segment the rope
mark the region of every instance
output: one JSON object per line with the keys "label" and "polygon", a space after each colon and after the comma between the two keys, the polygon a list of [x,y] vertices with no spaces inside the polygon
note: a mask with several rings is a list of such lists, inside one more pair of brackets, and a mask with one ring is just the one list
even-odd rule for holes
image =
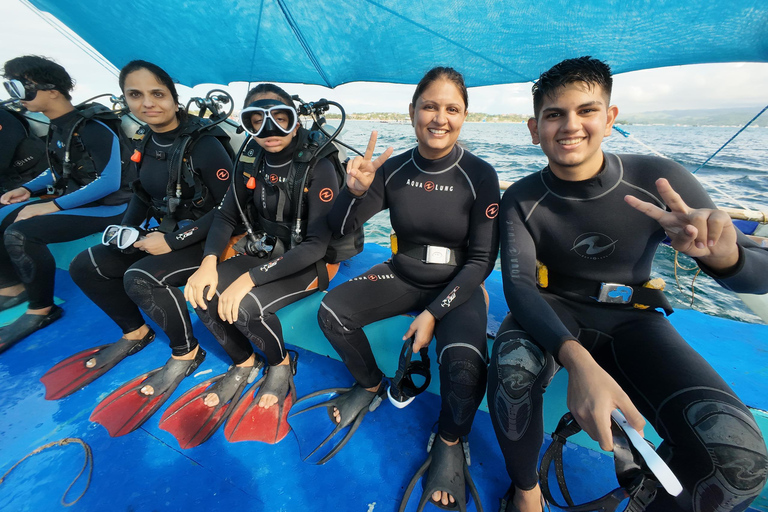
{"label": "rope", "polygon": [[[85,458],[83,467],[80,471],[75,479],[70,483],[60,500],[62,506],[67,507],[71,506],[78,502],[89,488],[92,476],[93,468],[93,458],[92,451],[89,445],[79,438],[73,438],[69,437],[52,442],[37,448],[25,456],[11,467],[0,479],[0,486],[4,482],[6,477],[18,466],[28,458],[54,446],[65,446],[72,443],[80,444],[84,448]],[[87,467],[89,468],[87,480],[85,486],[82,492],[77,498],[70,502],[65,501],[67,496],[71,489],[83,474]]]}
{"label": "rope", "polygon": [[692,173],[694,174],[703,167],[723,149],[751,124],[753,122],[763,114],[768,108],[768,104],[764,108],[739,130],[725,143],[716,151],[703,163],[696,169]]}
{"label": "rope", "polygon": [[691,283],[691,300],[689,305],[692,307],[694,303],[695,297],[695,283],[696,279],[701,271],[700,267],[697,265],[689,268],[681,265],[678,258],[679,254],[679,251],[675,250],[674,263],[674,271],[675,281],[678,289],[682,292],[682,288],[679,281],[678,272],[677,273],[678,268],[685,271],[691,271],[696,270]]}
{"label": "rope", "polygon": [[618,127],[618,126],[614,125],[613,127],[615,130],[626,138],[628,138],[636,142],[650,151],[656,155],[663,158],[669,158],[656,150],[650,146],[644,143],[638,139],[630,133]]}

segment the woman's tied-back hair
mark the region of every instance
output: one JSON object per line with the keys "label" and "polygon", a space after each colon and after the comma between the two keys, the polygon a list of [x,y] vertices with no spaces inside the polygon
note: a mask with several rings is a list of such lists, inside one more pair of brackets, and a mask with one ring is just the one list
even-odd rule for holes
{"label": "woman's tied-back hair", "polygon": [[128,75],[141,69],[145,69],[152,73],[159,82],[168,88],[175,103],[179,105],[179,96],[173,80],[167,72],[157,65],[143,60],[132,60],[121,69],[119,76],[119,86],[122,92],[125,92],[125,83]]}
{"label": "woman's tied-back hair", "polygon": [[75,82],[63,67],[57,63],[47,58],[33,55],[26,55],[9,60],[4,65],[3,75],[9,79],[15,79],[19,80],[26,79],[39,84],[52,84],[55,90],[59,91],[68,101],[72,99],[70,92],[74,89]]}
{"label": "woman's tied-back hair", "polygon": [[459,91],[464,101],[466,111],[468,107],[468,92],[465,84],[463,75],[452,67],[434,67],[424,75],[417,86],[412,99],[412,104],[415,107],[417,100],[432,83],[442,79],[447,80],[453,83]]}
{"label": "woman's tied-back hair", "polygon": [[554,95],[557,90],[575,82],[582,82],[591,88],[598,86],[607,94],[609,103],[612,89],[612,77],[609,65],[590,56],[582,56],[582,57],[564,60],[543,73],[534,84],[532,89],[534,108],[534,115],[538,118],[545,97]]}
{"label": "woman's tied-back hair", "polygon": [[263,83],[265,84],[260,84],[252,88],[246,95],[244,103],[244,108],[254,101],[253,98],[260,95],[272,94],[278,96],[284,104],[295,108],[294,102],[289,94],[281,88],[271,83]]}

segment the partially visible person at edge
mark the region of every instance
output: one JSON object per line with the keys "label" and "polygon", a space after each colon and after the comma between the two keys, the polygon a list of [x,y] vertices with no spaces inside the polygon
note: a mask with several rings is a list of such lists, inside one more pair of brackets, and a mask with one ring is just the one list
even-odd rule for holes
{"label": "partially visible person at edge", "polygon": [[[96,245],[80,253],[71,263],[70,272],[74,281],[92,301],[102,309],[123,331],[121,340],[142,347],[154,338],[155,334],[145,321],[141,310],[164,330],[169,339],[173,359],[194,359],[199,349],[181,290],[187,279],[198,267],[203,251],[204,242],[213,218],[213,209],[222,199],[229,186],[232,161],[221,142],[214,135],[202,134],[184,157],[172,153],[182,151],[181,141],[194,121],[179,104],[179,97],[171,77],[158,65],[135,59],[122,68],[119,77],[119,84],[131,113],[147,126],[134,137],[144,149],[135,153],[138,181],[133,187],[137,190],[119,224],[140,227],[153,218],[160,223],[160,228],[153,228],[131,246],[122,250],[114,245]],[[167,189],[175,190],[178,180],[181,186],[180,203],[172,213],[167,204]],[[188,166],[195,183],[191,184],[179,178],[178,170],[170,168],[170,162]],[[198,188],[202,189],[202,198],[194,198]]]}
{"label": "partially visible person at edge", "polygon": [[[285,345],[281,323],[275,313],[282,308],[317,291],[319,282],[334,277],[339,263],[325,262],[331,236],[326,217],[338,193],[338,177],[333,163],[327,158],[319,158],[311,170],[311,180],[298,200],[306,202],[302,219],[307,231],[299,245],[293,244],[285,225],[294,223],[296,197],[287,197],[285,185],[294,181],[292,173],[299,167],[296,158],[301,154],[308,132],[300,123],[291,95],[273,84],[260,84],[248,92],[240,121],[252,138],[243,153],[250,164],[238,161],[234,184],[217,210],[213,226],[206,242],[203,260],[198,271],[189,278],[185,290],[185,297],[234,362],[221,385],[207,393],[204,400],[209,407],[225,406],[229,401],[236,402],[242,389],[226,382],[243,381],[257,363],[254,346],[265,356],[268,366],[266,377],[256,397],[257,407],[263,410],[278,406],[279,411],[268,416],[283,424],[290,404],[283,409],[286,397],[295,393],[290,357]],[[240,209],[248,215],[249,222],[261,237],[261,247],[244,250],[246,237],[236,256],[217,263],[235,229],[243,230]],[[276,431],[258,439],[270,442],[278,441]],[[258,429],[279,429],[280,425],[259,425]]]}
{"label": "partially visible person at edge", "polygon": [[[70,92],[74,86],[73,80],[62,66],[46,58],[35,56],[22,56],[4,63],[4,77],[22,82],[26,93],[21,103],[29,111],[43,113],[51,122],[48,150],[51,168],[25,184],[0,196],[0,231],[4,236],[4,243],[0,248],[0,310],[30,300],[26,312],[14,322],[0,330],[0,351],[60,318],[63,310],[54,304],[55,261],[46,244],[75,240],[100,231],[119,220],[124,213],[130,197],[128,167],[121,162],[121,145],[115,124],[111,127],[100,119],[86,119],[68,141],[74,125],[81,122],[80,110],[72,105]],[[30,197],[47,189],[53,192],[53,196],[30,203]],[[70,165],[65,162],[66,149],[70,150]]]}
{"label": "partially visible person at edge", "polygon": [[[684,490],[676,499],[660,489],[646,511],[744,511],[766,483],[766,447],[758,427],[748,409],[709,364],[686,343],[657,308],[670,309],[661,291],[647,291],[640,305],[630,300],[621,305],[598,301],[600,284],[615,283],[631,286],[636,296],[650,277],[652,261],[657,247],[667,235],[673,248],[694,258],[704,272],[730,291],[764,294],[768,289],[768,251],[761,249],[735,228],[727,214],[718,210],[691,172],[671,161],[651,156],[607,154],[600,149],[603,138],[609,135],[619,110],[610,104],[612,80],[609,65],[589,57],[565,60],[542,74],[533,87],[534,117],[527,122],[534,144],[539,144],[550,162],[543,170],[516,182],[503,196],[500,215],[502,272],[505,295],[510,311],[499,330],[491,358],[488,399],[492,420],[512,482],[506,511],[539,512],[543,507],[536,466],[543,437],[542,395],[558,368],[565,367],[569,377],[567,404],[577,422],[604,450],[613,450],[610,413],[618,407],[633,427],[642,433],[646,417],[664,440],[657,450],[682,483]],[[548,282],[537,282],[537,259],[547,268]]]}
{"label": "partially visible person at edge", "polygon": [[36,177],[48,168],[46,153],[45,142],[32,132],[29,121],[22,113],[10,107],[2,106],[0,110],[0,194],[7,192],[16,188]]}
{"label": "partially visible person at edge", "polygon": [[[322,301],[318,316],[321,328],[357,382],[351,393],[367,393],[366,409],[376,396],[384,392],[383,377],[362,327],[379,320],[416,310],[420,312],[403,336],[403,340],[414,337],[413,353],[430,344],[434,334],[440,370],[442,408],[438,424],[438,437],[433,444],[433,461],[426,478],[436,482],[430,499],[452,507],[456,504],[450,489],[464,488],[464,473],[447,474],[437,461],[457,459],[450,467],[462,468],[465,461],[460,439],[468,435],[484,393],[487,374],[486,301],[482,284],[493,268],[498,249],[497,224],[499,184],[494,168],[456,144],[468,112],[468,96],[462,75],[452,68],[436,67],[423,76],[416,89],[409,110],[418,146],[390,159],[392,147],[372,161],[377,133],[372,134],[365,156],[350,161],[346,185],[328,218],[335,233],[343,234],[355,229],[379,211],[389,209],[398,248],[390,260],[331,290]],[[431,261],[426,248],[438,249],[451,260]],[[361,411],[335,410],[337,423]]]}

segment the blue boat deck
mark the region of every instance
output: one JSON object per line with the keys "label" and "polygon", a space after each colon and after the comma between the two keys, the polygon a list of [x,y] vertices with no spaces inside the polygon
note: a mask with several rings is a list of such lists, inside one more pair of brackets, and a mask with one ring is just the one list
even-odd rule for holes
{"label": "blue boat deck", "polygon": [[[119,438],[110,438],[105,429],[89,421],[89,415],[100,400],[126,380],[163,364],[170,355],[166,339],[159,330],[157,340],[79,392],[59,401],[46,401],[40,378],[54,363],[82,349],[119,339],[119,329],[78,290],[64,270],[57,270],[56,296],[65,306],[65,317],[0,355],[0,378],[6,386],[0,402],[0,473],[9,470],[14,463],[41,445],[66,437],[80,437],[93,449],[93,473],[88,490],[72,510],[179,511],[202,510],[395,512],[408,482],[426,456],[426,443],[440,406],[439,398],[430,392],[419,396],[411,405],[399,411],[386,401],[367,418],[348,446],[323,467],[302,463],[296,441],[292,434],[275,446],[254,442],[228,443],[220,431],[199,447],[183,451],[170,434],[157,428],[162,409],[139,430]],[[681,310],[670,317],[684,336],[714,365],[754,411],[765,433],[768,407],[768,346],[768,326],[743,324]],[[0,511],[59,510],[61,496],[83,465],[83,449],[77,445],[49,449],[24,461],[0,484]],[[321,296],[317,294],[280,312],[286,340],[300,352],[296,384],[299,397],[322,388],[350,385],[352,379],[331,348],[318,329],[315,316]],[[486,511],[495,511],[509,483],[487,410],[478,412],[470,439],[472,460],[471,471]],[[616,486],[611,457],[593,450],[584,434],[565,454],[569,485],[577,502],[598,497]],[[366,327],[384,372],[393,375],[401,337],[411,319],[400,317]],[[226,371],[229,359],[205,328],[196,319],[195,332],[209,356],[195,374],[184,380],[171,401],[202,380]],[[564,412],[565,377],[558,375],[548,394],[547,432]],[[494,330],[504,313],[496,275],[488,283],[492,301],[490,330]],[[342,275],[356,275],[368,267],[373,258],[386,255],[379,247],[366,246],[366,258],[342,269]],[[73,487],[66,500],[75,499],[85,488],[85,475]],[[766,490],[750,509],[768,511]],[[0,314],[0,324],[22,313],[24,306]],[[417,486],[407,511],[415,511],[421,486]]]}

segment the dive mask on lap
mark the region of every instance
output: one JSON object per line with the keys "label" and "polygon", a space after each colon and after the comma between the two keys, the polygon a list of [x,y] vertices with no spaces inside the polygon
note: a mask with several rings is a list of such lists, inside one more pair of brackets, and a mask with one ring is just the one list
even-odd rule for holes
{"label": "dive mask on lap", "polygon": [[412,361],[413,351],[413,337],[405,341],[401,351],[397,371],[387,391],[390,402],[397,408],[404,408],[419,394],[426,390],[431,381],[430,364],[427,347],[422,348],[419,352],[421,360]]}
{"label": "dive mask on lap", "polygon": [[52,90],[56,87],[52,84],[38,84],[25,80],[12,79],[4,82],[4,86],[9,95],[14,99],[24,101],[32,101],[36,96],[38,90]]}
{"label": "dive mask on lap", "polygon": [[271,99],[262,99],[249,104],[240,114],[240,123],[246,132],[256,138],[279,137],[283,137],[292,133],[298,122],[298,115],[295,109],[291,106],[282,103],[277,100]]}
{"label": "dive mask on lap", "polygon": [[138,229],[130,226],[110,225],[104,230],[102,237],[102,245],[109,246],[114,246],[121,250],[125,250],[131,247],[141,236],[141,231]]}
{"label": "dive mask on lap", "polygon": [[[624,500],[629,499],[626,511],[637,512],[643,511],[649,503],[653,501],[660,486],[674,497],[682,492],[682,486],[665,462],[658,456],[651,445],[641,437],[639,433],[629,425],[622,413],[615,409],[611,415],[611,425],[614,447],[613,451],[616,475],[620,486],[602,497],[587,503],[575,505],[567,488],[564,475],[563,450],[567,438],[582,430],[570,412],[563,416],[552,436],[553,440],[543,456],[539,470],[539,475],[542,492],[546,500],[565,512],[583,512],[594,511],[613,512]],[[568,506],[562,505],[553,498],[549,483],[549,471],[553,460],[555,464],[557,482],[562,496]]]}

